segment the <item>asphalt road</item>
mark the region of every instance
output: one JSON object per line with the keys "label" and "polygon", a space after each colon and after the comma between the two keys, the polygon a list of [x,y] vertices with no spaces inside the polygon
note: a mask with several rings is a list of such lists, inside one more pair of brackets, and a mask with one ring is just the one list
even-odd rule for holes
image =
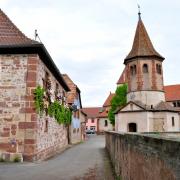
{"label": "asphalt road", "polygon": [[85,142],[74,146],[60,154],[46,161],[39,162],[35,163],[0,163],[0,180],[114,180],[112,173],[110,163],[105,150],[105,140],[103,136],[90,135],[89,139]]}

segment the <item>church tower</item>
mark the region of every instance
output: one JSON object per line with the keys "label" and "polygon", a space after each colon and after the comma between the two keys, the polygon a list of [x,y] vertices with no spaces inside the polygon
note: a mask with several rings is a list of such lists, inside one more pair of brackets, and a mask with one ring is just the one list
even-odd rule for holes
{"label": "church tower", "polygon": [[163,74],[162,63],[164,59],[154,48],[152,43],[149,37],[145,27],[141,18],[141,14],[142,13],[138,12],[139,18],[135,34],[133,45],[131,50],[127,57],[125,58],[124,63],[126,66],[126,72],[128,87],[128,93],[127,98],[128,102],[131,101],[138,101],[148,106],[154,107],[156,105],[160,102],[165,100],[163,80]]}

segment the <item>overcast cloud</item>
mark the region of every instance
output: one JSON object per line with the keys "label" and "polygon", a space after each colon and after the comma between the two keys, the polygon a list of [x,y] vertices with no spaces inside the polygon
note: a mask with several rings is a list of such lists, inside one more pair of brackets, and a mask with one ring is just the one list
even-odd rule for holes
{"label": "overcast cloud", "polygon": [[[137,0],[37,0],[26,1],[22,0],[0,0],[0,6],[3,10],[17,26],[21,31],[31,38],[34,38],[34,31],[36,28],[42,41],[51,55],[61,72],[69,74],[72,80],[78,85],[81,90],[83,106],[101,106],[110,92],[115,90],[117,81],[124,67],[123,62],[124,59],[131,49],[138,18],[137,13]],[[148,32],[156,50],[166,58],[164,62],[164,80],[166,85],[171,84],[179,84],[180,82],[180,31],[180,0],[175,0],[171,1],[167,0],[139,0],[138,2],[141,6],[142,18]]]}

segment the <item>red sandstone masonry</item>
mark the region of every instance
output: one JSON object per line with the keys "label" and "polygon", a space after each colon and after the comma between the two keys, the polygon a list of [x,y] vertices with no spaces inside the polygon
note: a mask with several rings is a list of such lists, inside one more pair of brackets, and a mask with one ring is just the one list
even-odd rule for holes
{"label": "red sandstone masonry", "polygon": [[36,71],[37,69],[37,65],[35,64],[32,65],[31,63],[29,66],[28,64],[28,71]]}
{"label": "red sandstone masonry", "polygon": [[16,145],[13,146],[9,143],[0,143],[0,146],[2,150],[12,153],[15,153],[16,151]]}
{"label": "red sandstone masonry", "polygon": [[36,87],[36,82],[34,81],[33,82],[29,82],[25,83],[27,84],[27,87]]}
{"label": "red sandstone masonry", "polygon": [[2,137],[9,137],[10,135],[10,131],[3,131],[5,132],[1,132],[0,135]]}
{"label": "red sandstone masonry", "polygon": [[34,65],[38,64],[37,57],[33,58],[30,58],[29,56],[28,61],[28,65]]}
{"label": "red sandstone masonry", "polygon": [[156,69],[155,62],[156,61],[152,60],[152,90],[157,90],[156,81]]}
{"label": "red sandstone masonry", "polygon": [[25,139],[24,142],[26,144],[36,144],[37,141],[34,139]]}
{"label": "red sandstone masonry", "polygon": [[36,72],[28,71],[27,74],[27,81],[31,81],[36,82]]}
{"label": "red sandstone masonry", "polygon": [[37,128],[37,126],[36,122],[19,122],[18,126],[20,130],[21,129],[33,129]]}
{"label": "red sandstone masonry", "polygon": [[31,121],[37,121],[37,114],[31,114]]}
{"label": "red sandstone masonry", "polygon": [[28,108],[22,108],[18,111],[21,113],[35,113],[35,108],[28,107],[30,108],[26,107]]}

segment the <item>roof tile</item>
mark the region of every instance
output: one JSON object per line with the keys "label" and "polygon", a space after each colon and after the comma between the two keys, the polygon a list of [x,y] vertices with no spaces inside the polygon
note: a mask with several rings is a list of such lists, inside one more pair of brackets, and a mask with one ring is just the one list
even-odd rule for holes
{"label": "roof tile", "polygon": [[32,44],[37,43],[39,42],[30,39],[23,34],[14,24],[0,8],[0,46],[9,45],[15,45],[28,44]]}
{"label": "roof tile", "polygon": [[176,84],[178,85],[172,85],[164,86],[165,95],[166,101],[175,101],[180,100],[180,84]]}
{"label": "roof tile", "polygon": [[126,64],[126,62],[130,59],[137,57],[148,56],[155,56],[161,59],[164,59],[154,48],[152,43],[149,37],[145,27],[141,19],[140,17],[137,26],[136,31],[132,48],[130,52],[126,58],[125,59],[124,63]]}

